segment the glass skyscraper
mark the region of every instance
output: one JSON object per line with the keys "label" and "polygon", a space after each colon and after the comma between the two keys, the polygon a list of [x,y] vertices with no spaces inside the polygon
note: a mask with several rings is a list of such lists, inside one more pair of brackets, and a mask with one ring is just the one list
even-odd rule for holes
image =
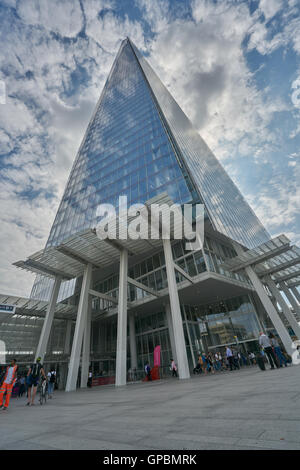
{"label": "glass skyscraper", "polygon": [[[25,363],[34,354],[45,355],[45,363],[59,365],[62,387],[74,391],[81,370],[81,387],[86,385],[85,375],[91,366],[94,375],[119,385],[126,383],[127,371],[136,369],[138,379],[143,376],[145,363],[153,364],[154,347],[161,346],[161,374],[169,374],[169,359],[177,356],[179,377],[187,378],[195,366],[201,351],[224,352],[224,345],[235,345],[242,352],[257,350],[259,330],[278,328],[285,345],[290,345],[290,336],[284,328],[291,326],[291,318],[285,314],[284,325],[253,269],[254,265],[248,258],[269,259],[269,249],[277,253],[290,249],[286,240],[273,242],[235,185],[150,66],[128,37],[122,43],[83,139],[74,163],[43,254],[38,253],[15,265],[52,277],[37,276],[32,291],[31,298],[51,301],[36,304],[47,311],[42,327],[39,315],[30,317],[31,336],[27,337]],[[188,251],[183,240],[160,240],[155,246],[147,239],[139,252],[132,240],[100,241],[92,229],[98,224],[97,209],[100,204],[111,204],[117,209],[120,196],[127,196],[128,204],[143,203],[166,193],[176,204],[203,203],[205,218],[205,232],[203,248]],[[26,349],[20,334],[15,341],[8,341],[12,354]],[[9,334],[10,323],[1,323],[3,338]],[[24,329],[24,321],[18,314],[15,328]],[[245,267],[239,268],[242,254],[246,257]],[[259,270],[270,272],[265,264]],[[37,301],[29,300],[34,309]],[[103,258],[96,260],[100,252]]]}
{"label": "glass skyscraper", "polygon": [[[99,203],[110,203],[117,208],[119,195],[127,195],[129,204],[142,203],[165,190],[175,203],[204,202],[206,214],[213,228],[249,248],[259,245],[269,239],[268,234],[221,165],[202,139],[150,66],[131,41],[127,38],[122,43],[73,165],[67,184],[48,239],[46,247],[55,246],[73,234],[88,228],[95,227],[97,223],[96,211]],[[47,299],[51,281],[38,276],[32,291],[32,297]],[[61,289],[61,297],[69,295],[74,288],[75,280],[64,283]]]}

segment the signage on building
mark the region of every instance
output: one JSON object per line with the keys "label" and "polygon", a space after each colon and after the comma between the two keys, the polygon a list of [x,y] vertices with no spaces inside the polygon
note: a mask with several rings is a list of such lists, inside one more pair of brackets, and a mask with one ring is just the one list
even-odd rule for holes
{"label": "signage on building", "polygon": [[16,309],[16,306],[15,305],[1,304],[0,305],[0,313],[10,313],[14,314]]}

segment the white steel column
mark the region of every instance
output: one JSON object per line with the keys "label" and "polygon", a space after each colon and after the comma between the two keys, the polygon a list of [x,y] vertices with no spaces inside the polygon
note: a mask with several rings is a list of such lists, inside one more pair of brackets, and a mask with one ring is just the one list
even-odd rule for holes
{"label": "white steel column", "polygon": [[293,294],[297,300],[300,305],[300,294],[297,288],[298,287],[291,287],[291,290]]}
{"label": "white steel column", "polygon": [[72,326],[72,322],[71,320],[67,320],[66,332],[64,348],[64,354],[67,354],[67,356],[70,352],[70,344],[71,334]]}
{"label": "white steel column", "polygon": [[126,385],[127,379],[127,288],[128,266],[128,254],[127,250],[123,249],[120,254],[119,288],[118,305],[118,313],[117,336],[116,361],[116,372],[115,385],[118,386]]}
{"label": "white steel column", "polygon": [[196,366],[195,358],[194,354],[193,347],[192,343],[189,329],[189,325],[187,319],[185,308],[184,306],[184,315],[185,321],[187,332],[188,338],[190,349],[191,356],[193,364],[194,369]]}
{"label": "white steel column", "polygon": [[280,293],[279,289],[277,288],[275,283],[271,278],[270,276],[265,276],[264,281],[265,279],[266,283],[272,294],[275,299],[280,306],[284,315],[286,318],[288,322],[294,331],[295,335],[300,339],[300,328],[296,319],[294,315]]}
{"label": "white steel column", "polygon": [[82,359],[81,368],[81,388],[86,388],[87,386],[88,377],[90,361],[90,354],[91,332],[91,315],[92,299],[90,294],[88,301],[88,307],[85,327],[83,341]]}
{"label": "white steel column", "polygon": [[[279,336],[283,344],[285,349],[288,354],[292,355],[294,351],[291,346],[292,344],[292,340],[276,309],[273,304],[271,300],[265,290],[261,281],[255,272],[251,265],[245,268],[245,271],[251,282],[255,290],[259,297],[262,304],[265,309]],[[244,253],[242,249],[239,244],[234,244],[236,251],[238,255]]]}
{"label": "white steel column", "polygon": [[176,364],[177,362],[177,357],[176,353],[175,342],[173,326],[172,321],[170,304],[166,304],[165,307],[166,316],[167,320],[168,327],[170,340],[171,345],[172,357]]}
{"label": "white steel column", "polygon": [[297,302],[295,298],[288,287],[284,282],[281,282],[279,285],[281,290],[282,290],[288,299],[296,314],[300,315],[300,307]]}
{"label": "white steel column", "polygon": [[86,267],[84,273],[82,283],[81,291],[78,308],[77,317],[73,341],[69,367],[66,387],[66,391],[72,391],[76,390],[76,386],[77,382],[79,365],[82,346],[83,335],[86,322],[87,313],[88,307],[88,302],[89,292],[92,276],[92,264],[89,263]]}
{"label": "white steel column", "polygon": [[246,267],[245,269],[246,273],[251,281],[263,305],[275,328],[288,354],[292,354],[293,350],[291,346],[292,340],[276,309],[273,304],[266,292],[260,280],[257,275],[254,271],[252,267]]}
{"label": "white steel column", "polygon": [[185,379],[190,378],[190,374],[189,369],[186,349],[183,326],[180,308],[180,305],[177,287],[172,253],[171,244],[169,239],[162,239],[164,251],[168,284],[169,297],[174,335],[175,345],[178,367],[179,379]]}
{"label": "white steel column", "polygon": [[134,369],[137,369],[137,355],[136,340],[135,321],[135,317],[132,313],[129,317],[129,327],[130,345],[130,349],[131,367],[132,373]]}
{"label": "white steel column", "polygon": [[46,353],[49,338],[53,322],[56,305],[60,287],[61,283],[61,277],[57,276],[54,281],[54,284],[52,288],[50,300],[47,309],[40,337],[37,349],[36,351],[35,360],[39,357],[43,360]]}

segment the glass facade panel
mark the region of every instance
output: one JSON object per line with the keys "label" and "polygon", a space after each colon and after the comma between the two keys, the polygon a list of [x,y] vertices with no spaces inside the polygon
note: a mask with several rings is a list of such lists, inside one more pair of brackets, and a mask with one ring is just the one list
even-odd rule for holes
{"label": "glass facade panel", "polygon": [[[111,203],[117,208],[119,195],[127,195],[129,205],[139,202],[144,202],[165,190],[176,203],[182,204],[193,201],[193,195],[185,181],[186,176],[180,170],[179,164],[160,117],[151,92],[129,42],[125,41],[116,59],[111,73],[107,81],[76,158],[60,205],[49,236],[47,246],[57,245],[63,240],[75,233],[96,226],[98,220],[96,214],[98,203]],[[39,276],[32,292],[32,297],[47,296],[49,281],[42,281]],[[153,269],[152,265],[142,267],[142,274]],[[71,287],[70,292],[74,287],[74,283],[63,283]]]}
{"label": "glass facade panel", "polygon": [[[73,234],[95,226],[98,221],[96,214],[97,206],[101,203],[111,203],[117,208],[119,195],[126,195],[130,204],[147,200],[164,191],[177,203],[202,202],[214,228],[250,248],[269,240],[268,234],[225,171],[145,59],[128,39],[122,44],[77,154],[46,245],[55,246]],[[204,271],[206,262],[209,270],[243,281],[248,280],[241,274],[225,273],[220,266],[224,257],[231,257],[235,255],[233,249],[206,239],[205,261],[198,253],[192,255],[179,243],[173,246],[174,259],[192,276]],[[134,267],[132,274],[135,278],[148,275],[142,281],[156,290],[166,287],[165,270],[152,272],[165,264],[162,252]],[[31,297],[47,300],[54,281],[37,276]],[[59,300],[69,296],[74,292],[76,279],[62,283]],[[129,288],[129,299],[141,299],[147,294],[140,289]],[[109,284],[102,286],[105,292],[112,292],[117,296],[117,284],[111,280]],[[176,271],[177,283],[184,278]]]}
{"label": "glass facade panel", "polygon": [[137,48],[133,44],[133,47],[157,101],[164,119],[181,157],[181,163],[189,175],[206,207],[214,227],[222,233],[250,248],[259,245],[271,238],[222,166],[200,136],[184,113]]}

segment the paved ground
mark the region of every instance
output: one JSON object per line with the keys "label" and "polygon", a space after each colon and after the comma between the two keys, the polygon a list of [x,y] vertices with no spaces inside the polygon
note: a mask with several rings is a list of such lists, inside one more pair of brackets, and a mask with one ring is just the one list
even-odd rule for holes
{"label": "paved ground", "polygon": [[195,377],[187,382],[176,379],[158,382],[133,384],[120,388],[109,386],[69,393],[59,392],[45,406],[25,407],[26,399],[12,399],[8,413],[0,412],[0,449],[103,449],[107,450],[154,449],[180,450],[207,449],[300,449],[300,365],[277,370],[262,372],[255,367],[239,371],[228,372],[205,377]]}

